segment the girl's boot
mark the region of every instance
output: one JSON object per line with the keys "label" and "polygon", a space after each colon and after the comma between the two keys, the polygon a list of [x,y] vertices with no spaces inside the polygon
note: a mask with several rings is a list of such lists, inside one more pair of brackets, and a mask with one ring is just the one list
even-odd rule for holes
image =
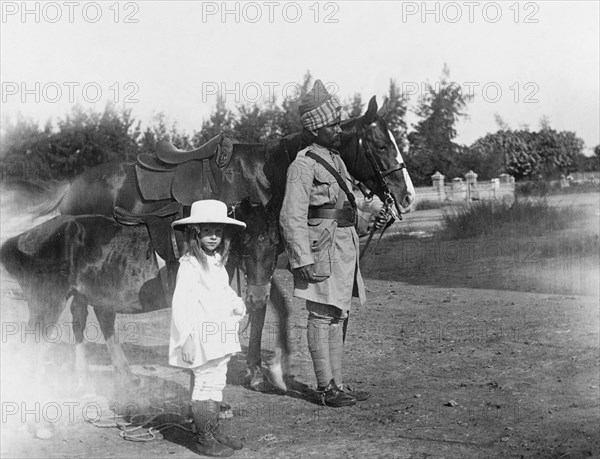
{"label": "girl's boot", "polygon": [[192,400],[192,410],[197,433],[196,438],[195,451],[200,454],[213,457],[228,457],[234,454],[233,449],[218,441],[215,436],[218,430],[219,422],[219,408],[215,402],[211,400],[203,401]]}

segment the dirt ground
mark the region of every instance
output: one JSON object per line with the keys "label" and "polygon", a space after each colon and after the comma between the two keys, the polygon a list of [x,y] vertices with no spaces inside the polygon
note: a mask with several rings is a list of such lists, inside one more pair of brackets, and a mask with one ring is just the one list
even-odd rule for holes
{"label": "dirt ground", "polygon": [[[290,392],[254,392],[244,386],[245,356],[241,353],[230,362],[225,399],[232,407],[233,417],[224,421],[229,433],[242,437],[246,445],[234,457],[337,457],[452,458],[525,457],[558,458],[600,457],[600,420],[599,303],[597,254],[582,258],[547,259],[536,251],[540,240],[464,241],[452,246],[395,234],[385,239],[363,265],[369,303],[352,311],[344,360],[346,382],[372,393],[371,399],[346,408],[324,408],[316,404],[313,390],[315,380],[306,342],[306,314],[302,302],[292,299],[289,329],[292,346]],[[189,375],[167,365],[169,309],[149,314],[117,316],[117,326],[127,355],[140,384],[121,385],[113,374],[107,350],[92,323],[85,348],[89,362],[88,377],[80,387],[72,369],[73,349],[69,328],[70,314],[66,310],[59,322],[61,337],[49,345],[49,364],[36,360],[35,332],[27,335],[22,324],[27,318],[27,306],[19,297],[18,287],[2,270],[2,457],[194,457],[191,434],[180,428],[166,429],[150,442],[124,441],[113,421],[122,421],[114,413],[135,412],[156,413],[159,406],[176,413],[188,396]],[[396,233],[429,232],[440,212],[425,211],[406,216]],[[264,361],[269,362],[276,346],[276,319],[269,308],[264,334]],[[598,211],[596,194],[587,203],[593,228],[597,234]],[[281,268],[277,273],[291,292],[291,277]],[[2,226],[2,239],[19,228]],[[247,344],[248,331],[241,335],[242,348]]]}

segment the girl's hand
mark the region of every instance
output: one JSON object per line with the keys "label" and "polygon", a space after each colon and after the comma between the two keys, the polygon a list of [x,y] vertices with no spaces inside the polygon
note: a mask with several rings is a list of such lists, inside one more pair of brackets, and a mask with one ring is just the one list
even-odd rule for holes
{"label": "girl's hand", "polygon": [[243,317],[246,313],[246,307],[244,302],[243,301],[239,301],[237,306],[233,310],[233,314],[238,316],[242,316]]}
{"label": "girl's hand", "polygon": [[188,336],[188,337],[182,349],[182,357],[183,361],[189,364],[192,364],[195,358],[195,346],[191,336]]}

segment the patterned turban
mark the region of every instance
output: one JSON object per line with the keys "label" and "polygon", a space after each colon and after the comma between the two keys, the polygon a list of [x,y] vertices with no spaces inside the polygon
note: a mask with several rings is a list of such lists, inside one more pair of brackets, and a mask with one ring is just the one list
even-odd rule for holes
{"label": "patterned turban", "polygon": [[340,122],[342,105],[334,95],[329,94],[321,80],[316,80],[312,89],[300,100],[299,107],[301,125],[315,135],[317,130],[322,127],[331,125]]}

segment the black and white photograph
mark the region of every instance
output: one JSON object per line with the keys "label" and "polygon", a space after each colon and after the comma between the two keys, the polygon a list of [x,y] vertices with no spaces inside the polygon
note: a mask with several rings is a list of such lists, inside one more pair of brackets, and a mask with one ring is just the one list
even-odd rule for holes
{"label": "black and white photograph", "polygon": [[600,1],[204,1],[188,0],[0,1],[0,406],[0,458],[172,458],[600,458]]}

